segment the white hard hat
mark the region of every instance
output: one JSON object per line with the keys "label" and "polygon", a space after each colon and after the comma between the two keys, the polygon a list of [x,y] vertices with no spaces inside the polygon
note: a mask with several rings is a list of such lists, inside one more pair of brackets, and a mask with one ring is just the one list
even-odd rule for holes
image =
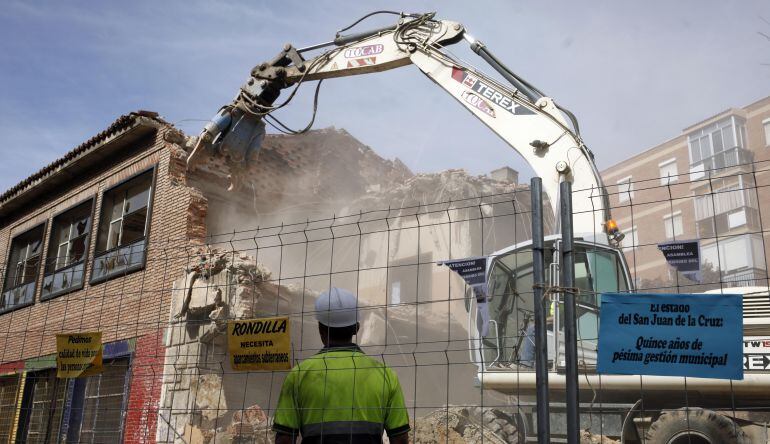
{"label": "white hard hat", "polygon": [[318,322],[328,327],[346,327],[354,325],[358,322],[358,305],[356,295],[346,290],[334,287],[327,292],[323,292],[317,299],[315,303],[316,315]]}

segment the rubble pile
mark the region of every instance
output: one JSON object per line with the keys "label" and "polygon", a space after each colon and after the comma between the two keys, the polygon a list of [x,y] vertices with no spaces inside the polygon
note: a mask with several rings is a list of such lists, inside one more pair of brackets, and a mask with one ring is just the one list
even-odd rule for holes
{"label": "rubble pile", "polygon": [[414,444],[438,444],[442,443],[455,444],[479,444],[483,443],[492,444],[501,444],[516,443],[519,439],[517,430],[513,416],[506,413],[499,409],[474,407],[468,408],[450,406],[444,409],[439,409],[427,415],[416,420],[413,425],[414,431],[413,440]]}
{"label": "rubble pile", "polygon": [[620,442],[603,436],[593,434],[586,430],[581,430],[580,435],[580,444],[620,444]]}
{"label": "rubble pile", "polygon": [[[329,216],[347,203],[369,192],[388,189],[412,177],[413,173],[398,158],[391,160],[383,158],[344,130],[331,127],[291,136],[267,135],[257,156],[248,164],[234,165],[223,156],[205,156],[189,176],[189,183],[204,193],[209,201],[208,233],[230,232],[235,228],[250,228]],[[189,151],[196,144],[196,137],[189,137],[184,146]],[[238,177],[235,191],[226,191],[234,177]]]}
{"label": "rubble pile", "polygon": [[[472,176],[462,169],[450,169],[436,173],[425,173],[417,174],[391,187],[373,191],[362,196],[351,205],[351,210],[365,209],[402,208],[420,205],[429,205],[441,202],[457,201],[476,198],[480,196],[498,196],[515,192],[526,188],[511,182],[498,181],[486,176]],[[519,199],[527,203],[529,199],[527,194],[526,199]]]}

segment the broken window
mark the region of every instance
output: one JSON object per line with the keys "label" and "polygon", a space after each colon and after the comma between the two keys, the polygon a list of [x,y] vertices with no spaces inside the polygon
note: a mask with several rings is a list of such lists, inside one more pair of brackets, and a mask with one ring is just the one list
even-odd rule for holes
{"label": "broken window", "polygon": [[84,279],[85,259],[89,243],[92,221],[92,214],[93,200],[90,200],[54,218],[46,263],[41,299],[49,298],[76,289],[82,288]]}
{"label": "broken window", "polygon": [[103,196],[101,213],[92,281],[98,281],[139,269],[144,266],[146,243],[146,235],[149,224],[148,220],[152,185],[153,171],[147,171],[106,192]]}
{"label": "broken window", "polygon": [[51,369],[27,373],[19,424],[19,441],[27,443],[45,443],[58,441],[65,401],[67,382],[63,379],[56,379],[56,369]]}
{"label": "broken window", "polygon": [[0,311],[7,310],[34,302],[35,286],[39,270],[43,239],[44,225],[42,224],[14,238],[12,242],[7,268],[2,297],[0,301]]}
{"label": "broken window", "polygon": [[126,388],[126,380],[128,372],[128,359],[123,358],[104,362],[104,369],[101,374],[79,379],[76,381],[73,393],[72,411],[70,415],[70,425],[68,431],[67,442],[90,443],[121,442],[122,414],[124,408]]}

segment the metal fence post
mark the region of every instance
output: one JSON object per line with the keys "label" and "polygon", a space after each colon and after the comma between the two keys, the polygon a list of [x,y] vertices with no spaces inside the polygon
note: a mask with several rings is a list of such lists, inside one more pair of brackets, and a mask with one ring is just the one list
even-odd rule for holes
{"label": "metal fence post", "polygon": [[533,280],[535,340],[535,356],[537,411],[537,438],[539,444],[548,444],[550,440],[549,398],[548,385],[548,356],[547,343],[546,308],[543,296],[545,283],[543,212],[542,189],[542,179],[534,176],[531,180],[532,241],[533,267]]}
{"label": "metal fence post", "polygon": [[560,185],[560,217],[562,233],[560,254],[561,258],[561,286],[566,289],[562,294],[564,305],[564,324],[566,380],[567,430],[567,443],[572,444],[579,444],[579,405],[577,359],[577,335],[575,294],[573,289],[575,285],[574,272],[574,245],[572,223],[573,219],[572,210],[572,183],[564,180]]}

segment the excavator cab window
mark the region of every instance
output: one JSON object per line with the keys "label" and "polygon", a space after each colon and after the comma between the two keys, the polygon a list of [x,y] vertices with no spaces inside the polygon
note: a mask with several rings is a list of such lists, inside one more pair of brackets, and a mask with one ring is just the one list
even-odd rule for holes
{"label": "excavator cab window", "polygon": [[[534,305],[532,263],[532,252],[529,246],[499,256],[493,260],[488,278],[489,297],[488,301],[489,319],[488,334],[481,339],[481,356],[486,367],[505,367],[516,366],[529,369],[534,363]],[[598,317],[600,306],[600,293],[605,292],[623,292],[629,290],[620,253],[613,248],[575,242],[575,284],[579,291],[576,297],[579,350],[586,365],[595,364],[598,335]],[[564,321],[562,308],[551,304],[547,316],[550,361],[556,360],[561,365],[564,347],[563,330]],[[558,281],[558,268],[553,263],[558,254],[552,242],[546,245],[546,285],[555,285]],[[482,318],[477,315],[477,325],[481,326]],[[554,325],[560,333],[554,337]]]}

